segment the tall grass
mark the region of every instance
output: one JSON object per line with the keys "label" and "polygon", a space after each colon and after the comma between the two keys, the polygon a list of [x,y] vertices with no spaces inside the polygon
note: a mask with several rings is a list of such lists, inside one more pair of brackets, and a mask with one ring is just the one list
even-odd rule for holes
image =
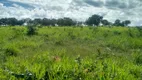
{"label": "tall grass", "polygon": [[38,28],[37,35],[32,35],[28,36],[26,32],[30,32],[26,28],[21,26],[17,27],[0,27],[0,79],[3,80],[141,80],[142,78],[142,38],[141,34],[140,29],[135,28],[117,27],[110,27],[112,28],[106,27],[46,27]]}

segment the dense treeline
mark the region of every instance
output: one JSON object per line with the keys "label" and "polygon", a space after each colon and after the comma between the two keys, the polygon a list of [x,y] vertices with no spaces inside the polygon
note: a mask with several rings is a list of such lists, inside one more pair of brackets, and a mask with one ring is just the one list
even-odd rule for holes
{"label": "dense treeline", "polygon": [[1,19],[0,20],[0,25],[12,25],[10,26],[19,25],[23,25],[32,24],[37,25],[50,26],[48,25],[54,26],[58,25],[63,26],[71,26],[76,24],[76,22],[69,18],[64,18],[56,19],[52,19],[42,18],[44,19],[37,18],[33,20],[29,18],[25,19],[18,20],[15,18],[3,18]]}
{"label": "dense treeline", "polygon": [[93,15],[90,17],[84,22],[78,22],[66,17],[64,18],[55,19],[51,19],[43,18],[44,19],[37,18],[33,20],[29,18],[18,20],[15,18],[4,18],[0,19],[0,25],[4,25],[2,26],[9,25],[13,26],[18,25],[25,25],[32,24],[36,25],[51,26],[73,26],[78,25],[76,26],[80,25],[84,25],[95,26],[103,25],[107,26],[111,25],[116,26],[128,26],[131,22],[130,20],[120,21],[118,18],[114,23],[107,21],[109,20],[103,19],[103,16],[98,15],[94,14],[96,15]]}

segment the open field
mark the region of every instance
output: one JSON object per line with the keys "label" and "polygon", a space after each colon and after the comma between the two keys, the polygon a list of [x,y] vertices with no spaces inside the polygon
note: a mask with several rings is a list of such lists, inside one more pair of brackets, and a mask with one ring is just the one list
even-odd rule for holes
{"label": "open field", "polygon": [[142,80],[142,29],[138,28],[118,27],[89,27],[41,27],[37,28],[37,35],[27,35],[27,28],[19,26],[16,27],[0,27],[0,80]]}

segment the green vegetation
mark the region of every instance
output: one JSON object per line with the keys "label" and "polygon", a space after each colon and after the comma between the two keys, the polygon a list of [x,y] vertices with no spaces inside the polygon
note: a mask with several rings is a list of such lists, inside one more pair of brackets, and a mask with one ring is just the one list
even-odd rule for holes
{"label": "green vegetation", "polygon": [[2,26],[6,26],[8,25],[13,26],[22,25],[20,26],[29,24],[31,25],[35,25],[41,27],[41,25],[44,26],[83,26],[81,25],[88,26],[86,25],[95,26],[103,25],[106,26],[120,26],[124,27],[129,26],[130,23],[131,25],[131,21],[129,20],[122,21],[118,19],[115,20],[115,22],[110,22],[107,20],[102,18],[104,17],[96,14],[95,14],[91,16],[87,19],[88,20],[82,22],[74,20],[71,20],[73,19],[67,17],[56,19],[50,19],[46,18],[40,19],[41,18],[36,18],[33,20],[29,18],[25,18],[25,19],[18,20],[15,18],[1,18],[0,21],[0,25]]}
{"label": "green vegetation", "polygon": [[[142,80],[142,28],[115,27],[41,27],[31,30],[31,28],[22,27],[18,26],[16,27],[0,27],[0,80]],[[36,35],[32,35],[36,33]]]}

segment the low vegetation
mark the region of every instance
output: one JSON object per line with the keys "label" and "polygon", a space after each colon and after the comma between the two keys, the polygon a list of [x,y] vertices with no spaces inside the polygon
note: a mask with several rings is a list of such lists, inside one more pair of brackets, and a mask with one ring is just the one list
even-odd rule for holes
{"label": "low vegetation", "polygon": [[116,27],[35,27],[34,26],[27,28],[28,27],[17,26],[13,27],[7,26],[9,27],[0,27],[0,80],[142,80],[142,28]]}

